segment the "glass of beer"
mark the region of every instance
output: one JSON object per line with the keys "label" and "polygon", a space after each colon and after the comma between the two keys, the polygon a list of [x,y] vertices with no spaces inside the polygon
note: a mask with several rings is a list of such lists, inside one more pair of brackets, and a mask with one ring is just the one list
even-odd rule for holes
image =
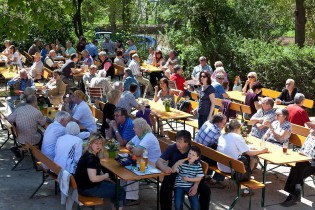
{"label": "glass of beer", "polygon": [[144,159],[141,159],[140,162],[140,172],[144,173],[145,172],[146,164]]}
{"label": "glass of beer", "polygon": [[286,155],[287,151],[289,142],[284,142],[283,145],[283,153],[285,153]]}

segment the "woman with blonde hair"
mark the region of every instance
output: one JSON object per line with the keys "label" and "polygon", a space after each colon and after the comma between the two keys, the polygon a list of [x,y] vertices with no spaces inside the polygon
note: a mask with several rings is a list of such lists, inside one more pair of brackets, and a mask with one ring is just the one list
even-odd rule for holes
{"label": "woman with blonde hair", "polygon": [[104,137],[106,137],[106,131],[109,130],[109,126],[108,122],[109,122],[112,120],[114,120],[114,112],[116,108],[116,106],[120,99],[120,97],[122,93],[121,91],[117,89],[114,89],[110,91],[107,96],[107,102],[104,107],[102,111],[103,111],[103,121],[101,129],[101,132]]}
{"label": "woman with blonde hair", "polygon": [[[100,133],[95,133],[90,136],[87,147],[84,154],[80,159],[77,165],[76,172],[74,176],[78,187],[78,192],[83,195],[86,196],[105,198],[109,198],[112,203],[112,209],[115,209],[114,205],[116,198],[116,186],[110,178],[108,173],[102,173],[102,167],[100,161],[101,156],[103,153],[103,151],[105,140]],[[119,194],[119,209],[122,210],[123,202],[125,198],[125,194],[122,189],[123,188],[119,188],[122,190]]]}
{"label": "woman with blonde hair", "polygon": [[96,132],[97,130],[96,124],[92,113],[91,110],[86,102],[87,101],[87,97],[81,90],[77,90],[71,95],[71,99],[75,104],[75,106],[72,111],[72,120],[80,124],[87,130],[90,132]]}
{"label": "woman with blonde hair", "polygon": [[245,84],[242,90],[243,93],[245,94],[250,90],[252,89],[252,85],[257,81],[257,73],[255,72],[249,72],[247,76],[247,79]]}

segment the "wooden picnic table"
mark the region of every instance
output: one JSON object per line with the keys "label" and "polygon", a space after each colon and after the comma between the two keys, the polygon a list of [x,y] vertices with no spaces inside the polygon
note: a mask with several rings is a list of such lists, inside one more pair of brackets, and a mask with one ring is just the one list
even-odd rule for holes
{"label": "wooden picnic table", "polygon": [[[229,96],[229,98],[238,102],[240,102],[244,104],[245,103],[245,99],[246,97],[242,92],[238,91],[227,91],[227,93]],[[286,108],[286,106],[284,105],[278,105],[275,103],[273,107],[275,109],[282,108]]]}
{"label": "wooden picnic table", "polygon": [[[138,175],[123,166],[118,162],[114,159],[108,158],[103,158],[105,159],[101,159],[101,165],[110,171],[114,174],[115,174],[116,180],[116,200],[115,205],[117,210],[119,209],[119,202],[118,200],[119,196],[118,196],[120,185],[120,179],[128,181],[132,181],[136,182],[141,180],[143,179],[156,178],[157,182],[156,184],[157,188],[157,201],[156,206],[157,204],[157,210],[159,210],[159,203],[160,191],[159,186],[160,180],[159,178],[166,175],[169,175],[162,172],[143,175]],[[124,151],[123,147],[120,151],[126,153],[126,148]],[[153,163],[148,163],[152,166],[155,167]]]}
{"label": "wooden picnic table", "polygon": [[[287,153],[283,153],[283,149],[279,146],[271,143],[270,142],[266,142],[266,148],[268,148],[268,153],[259,154],[258,157],[264,160],[263,171],[263,184],[266,184],[267,166],[268,162],[272,163],[273,164],[282,165],[290,163],[294,163],[310,161],[312,158],[303,155],[290,149],[287,150]],[[247,142],[254,145],[256,149],[257,148],[261,148],[260,147],[261,140],[257,138],[250,135],[247,138]],[[265,201],[265,188],[263,188],[262,195],[262,199],[261,204],[263,208]]]}
{"label": "wooden picnic table", "polygon": [[148,64],[143,64],[140,66],[141,70],[148,70],[144,72],[148,72],[151,73],[156,72],[160,72],[164,71],[162,68],[156,67],[152,65]]}

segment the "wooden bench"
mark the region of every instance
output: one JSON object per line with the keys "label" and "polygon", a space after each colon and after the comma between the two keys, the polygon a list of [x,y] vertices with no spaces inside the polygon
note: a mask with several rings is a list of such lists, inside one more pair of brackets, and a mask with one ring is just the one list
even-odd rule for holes
{"label": "wooden bench", "polygon": [[[271,97],[271,98],[275,99],[280,96],[281,92],[265,88],[262,88],[262,95],[264,96]],[[303,105],[304,107],[312,109],[314,105],[314,101],[309,99],[305,99]]]}
{"label": "wooden bench", "polygon": [[[253,179],[249,180],[250,181],[241,182],[237,183],[234,179],[233,175],[234,171],[241,173],[246,173],[244,163],[240,161],[230,157],[222,153],[205,146],[194,141],[192,141],[192,145],[197,146],[200,148],[202,155],[217,162],[222,164],[231,168],[232,172],[231,174],[220,171],[217,166],[209,166],[209,170],[210,169],[221,175],[225,176],[227,178],[232,180],[236,183],[237,187],[237,195],[234,200],[229,209],[233,208],[237,202],[240,196],[241,189],[241,185],[245,186],[246,187],[250,190],[262,189],[265,188],[265,185]],[[168,130],[167,135],[170,139],[170,140],[175,141],[176,134],[177,133],[173,131],[169,131]],[[251,207],[251,194],[250,196],[249,205],[249,210]],[[265,195],[262,195],[263,200],[264,200],[263,196]]]}
{"label": "wooden bench", "polygon": [[[41,169],[43,173],[43,177],[42,181],[40,185],[31,196],[30,198],[32,198],[42,186],[49,176],[55,181],[55,194],[57,194],[58,179],[58,175],[61,169],[61,167],[51,160],[46,156],[38,149],[30,144],[26,144],[35,158],[39,161],[37,164]],[[94,207],[99,205],[103,205],[104,202],[102,198],[85,196],[78,194],[78,199],[79,203],[77,206],[78,209],[80,209],[80,206],[88,206],[93,208],[94,210]],[[70,181],[70,185],[73,189],[77,189],[76,181],[75,180],[73,176],[71,174]]]}

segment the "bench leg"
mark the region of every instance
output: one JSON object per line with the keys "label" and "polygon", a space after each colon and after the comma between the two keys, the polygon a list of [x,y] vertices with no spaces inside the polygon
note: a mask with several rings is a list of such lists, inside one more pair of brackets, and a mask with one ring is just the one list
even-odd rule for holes
{"label": "bench leg", "polygon": [[[266,180],[267,166],[267,160],[264,160],[263,173],[263,182],[264,186],[266,184]],[[262,190],[262,194],[261,207],[264,207],[265,197],[265,186]]]}
{"label": "bench leg", "polygon": [[33,197],[42,186],[44,184],[45,180],[45,174],[46,173],[42,172],[42,182],[40,184],[30,197],[30,199],[33,198]]}
{"label": "bench leg", "polygon": [[116,210],[119,210],[119,196],[120,190],[119,192],[120,186],[120,180],[117,176],[116,183],[116,197],[115,204]]}
{"label": "bench leg", "polygon": [[22,152],[22,156],[18,161],[12,168],[11,171],[12,171],[22,162],[25,157],[23,150]]}
{"label": "bench leg", "polygon": [[159,177],[157,177],[157,210],[161,209],[160,208],[159,206],[160,204],[160,190],[159,183],[160,185]]}
{"label": "bench leg", "polygon": [[237,184],[237,195],[234,200],[233,202],[229,208],[229,210],[233,209],[233,208],[237,202],[240,196],[241,188],[240,184]]}

